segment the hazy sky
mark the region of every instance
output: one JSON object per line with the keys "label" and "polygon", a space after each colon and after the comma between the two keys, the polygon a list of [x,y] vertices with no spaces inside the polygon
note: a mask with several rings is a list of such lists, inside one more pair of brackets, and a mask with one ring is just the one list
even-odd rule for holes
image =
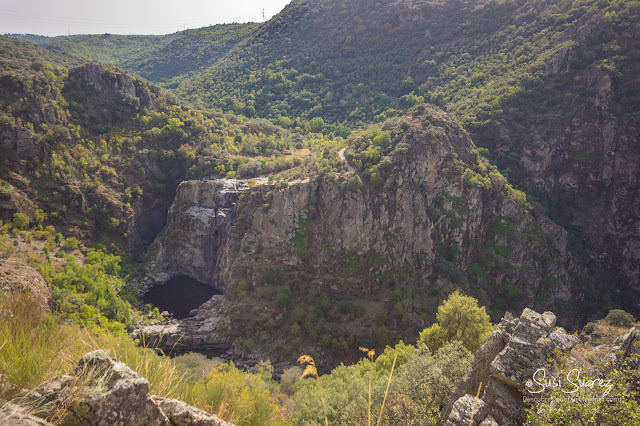
{"label": "hazy sky", "polygon": [[124,34],[168,34],[187,28],[196,28],[221,23],[261,21],[263,8],[266,21],[283,9],[290,0],[108,0],[0,0],[0,34],[9,33],[29,33],[53,36],[70,34],[99,34],[103,33]]}

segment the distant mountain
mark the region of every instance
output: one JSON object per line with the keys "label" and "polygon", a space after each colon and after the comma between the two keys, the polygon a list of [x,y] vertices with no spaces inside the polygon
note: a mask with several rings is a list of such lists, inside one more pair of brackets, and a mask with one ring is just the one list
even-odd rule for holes
{"label": "distant mountain", "polygon": [[214,64],[239,42],[251,34],[258,28],[258,24],[249,23],[245,24],[226,24],[183,31],[161,36],[147,35],[115,35],[111,34],[50,37],[33,35],[13,34],[8,36],[37,44],[48,50],[64,52],[83,62],[97,61],[112,64],[141,76],[160,85],[170,87],[175,86],[186,76],[206,69]]}

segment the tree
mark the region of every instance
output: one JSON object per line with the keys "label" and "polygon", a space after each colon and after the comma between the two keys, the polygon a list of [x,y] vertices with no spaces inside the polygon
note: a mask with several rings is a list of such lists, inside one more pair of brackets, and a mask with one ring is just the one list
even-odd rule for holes
{"label": "tree", "polygon": [[78,246],[78,242],[77,238],[73,237],[71,237],[65,239],[61,246],[62,249],[66,251],[70,251],[75,250]]}
{"label": "tree", "polygon": [[456,289],[439,308],[436,316],[437,322],[420,333],[419,343],[425,343],[431,351],[435,351],[448,342],[459,340],[470,352],[475,352],[490,335],[493,329],[489,316],[486,312],[485,307],[478,307],[477,300],[472,297],[463,295]]}
{"label": "tree", "polygon": [[29,217],[25,214],[20,212],[13,214],[13,226],[16,228],[21,230],[25,228],[29,223]]}
{"label": "tree", "polygon": [[311,132],[317,133],[322,131],[324,129],[325,125],[324,120],[320,117],[314,117],[316,118],[312,118],[309,122],[309,125]]}
{"label": "tree", "polygon": [[356,191],[360,189],[363,185],[363,183],[360,177],[356,174],[349,179],[346,186],[349,191]]}

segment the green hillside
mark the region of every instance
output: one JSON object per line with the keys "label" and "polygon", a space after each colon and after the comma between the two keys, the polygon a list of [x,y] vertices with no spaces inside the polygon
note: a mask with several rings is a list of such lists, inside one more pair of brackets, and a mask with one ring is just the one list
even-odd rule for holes
{"label": "green hillside", "polygon": [[96,61],[111,64],[135,73],[162,86],[174,87],[184,78],[212,66],[238,43],[258,29],[258,24],[250,23],[246,24],[226,24],[183,31],[161,36],[145,35],[117,35],[113,34],[48,37],[15,34],[10,36],[37,44],[48,50],[64,52],[84,62]]}
{"label": "green hillside", "polygon": [[[114,244],[113,250],[133,253],[150,242],[164,224],[164,219],[178,183],[187,178],[220,176],[248,178],[271,174],[274,180],[342,171],[343,165],[336,152],[344,143],[341,138],[325,139],[322,134],[310,134],[307,121],[288,122],[290,131],[268,121],[212,111],[197,111],[183,105],[174,95],[109,65],[93,63],[70,68],[76,61],[75,57],[0,36],[0,50],[4,53],[0,62],[0,174],[7,198],[30,199],[32,215],[34,204],[55,216],[54,224],[95,243]],[[2,219],[11,219],[12,208],[1,211]],[[140,230],[131,236],[130,228],[135,225]]]}
{"label": "green hillside", "polygon": [[[559,51],[577,43],[572,36],[597,16],[608,16],[608,30],[617,34],[616,21],[631,26],[637,17],[633,4],[599,0],[551,2],[537,1],[403,1],[387,0],[370,2],[325,0],[317,2],[294,1],[216,66],[181,85],[180,92],[207,105],[232,108],[234,101],[254,104],[258,115],[275,118],[281,115],[313,117],[320,116],[329,121],[354,123],[382,119],[381,114],[393,115],[396,108],[405,108],[419,101],[421,97],[454,113],[462,120],[474,120],[478,114],[490,114],[490,106],[512,95],[521,87],[529,87],[549,74],[544,65]],[[599,41],[587,39],[587,45]]]}

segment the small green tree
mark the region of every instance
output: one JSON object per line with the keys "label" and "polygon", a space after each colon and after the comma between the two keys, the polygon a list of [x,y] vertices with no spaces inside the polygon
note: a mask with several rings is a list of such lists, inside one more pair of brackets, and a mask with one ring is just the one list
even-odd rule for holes
{"label": "small green tree", "polygon": [[357,175],[352,176],[347,182],[346,188],[350,191],[356,191],[360,189],[363,185],[363,183],[359,175],[355,174]]}
{"label": "small green tree", "polygon": [[494,328],[486,311],[485,307],[479,307],[475,298],[463,295],[456,289],[438,309],[436,317],[438,322],[420,333],[419,344],[423,343],[427,345],[431,351],[435,351],[448,342],[458,340],[472,353],[476,351],[489,336]]}
{"label": "small green tree", "polygon": [[47,214],[41,209],[36,209],[35,213],[34,214],[34,219],[37,225],[43,225],[47,217]]}
{"label": "small green tree", "polygon": [[309,122],[309,125],[310,131],[316,133],[320,132],[324,129],[325,125],[324,120],[320,117],[314,117],[316,118],[312,118]]}
{"label": "small green tree", "polygon": [[75,250],[78,246],[78,242],[77,238],[73,237],[69,237],[71,238],[66,238],[62,244],[61,248],[66,251],[70,251]]}
{"label": "small green tree", "polygon": [[28,226],[29,222],[29,217],[25,214],[20,212],[13,214],[13,226],[18,229],[22,230]]}

